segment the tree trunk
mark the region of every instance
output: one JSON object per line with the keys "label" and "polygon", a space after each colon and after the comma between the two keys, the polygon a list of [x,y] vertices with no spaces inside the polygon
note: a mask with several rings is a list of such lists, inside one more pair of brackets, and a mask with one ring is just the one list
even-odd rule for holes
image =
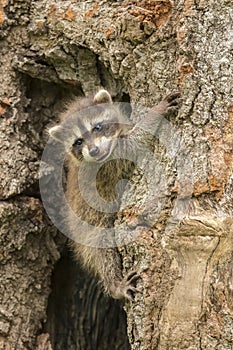
{"label": "tree trunk", "polygon": [[[0,62],[1,87],[0,94],[0,112],[2,129],[1,144],[2,165],[0,179],[1,186],[0,285],[0,349],[36,349],[40,350],[91,349],[210,349],[233,349],[233,197],[233,164],[232,43],[232,22],[233,8],[230,1],[179,0],[97,1],[23,1],[18,2],[0,1],[1,51]],[[101,86],[105,87],[117,101],[129,101],[140,106],[151,107],[168,93],[178,89],[182,92],[183,104],[178,116],[163,121],[155,140],[153,154],[155,161],[151,163],[147,157],[142,161],[140,173],[135,173],[130,187],[126,190],[116,224],[116,233],[126,238],[138,233],[133,242],[119,248],[125,271],[136,269],[141,275],[137,286],[143,292],[137,294],[134,302],[126,303],[128,340],[126,334],[126,321],[121,305],[103,297],[92,278],[80,269],[64,249],[66,240],[53,226],[47,217],[41,202],[38,184],[39,161],[48,137],[45,129],[55,123],[66,101],[74,95],[87,95],[97,91]],[[132,118],[137,120],[138,116],[133,113]]]}

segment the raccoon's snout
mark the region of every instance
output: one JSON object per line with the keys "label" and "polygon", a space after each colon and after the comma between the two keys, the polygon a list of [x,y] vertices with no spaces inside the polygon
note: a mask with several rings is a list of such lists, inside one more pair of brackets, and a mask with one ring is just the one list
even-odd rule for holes
{"label": "raccoon's snout", "polygon": [[92,147],[89,151],[89,155],[93,157],[99,154],[99,148],[96,146]]}

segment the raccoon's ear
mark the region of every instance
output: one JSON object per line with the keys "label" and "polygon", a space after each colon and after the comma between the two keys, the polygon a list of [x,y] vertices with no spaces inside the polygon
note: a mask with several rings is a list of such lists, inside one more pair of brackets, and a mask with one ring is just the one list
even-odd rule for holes
{"label": "raccoon's ear", "polygon": [[101,89],[94,97],[94,102],[98,104],[103,103],[112,103],[112,99],[110,94],[109,94],[107,90]]}
{"label": "raccoon's ear", "polygon": [[49,133],[52,138],[62,143],[64,143],[65,139],[65,131],[63,127],[59,125],[58,125],[56,126],[55,126],[49,129]]}

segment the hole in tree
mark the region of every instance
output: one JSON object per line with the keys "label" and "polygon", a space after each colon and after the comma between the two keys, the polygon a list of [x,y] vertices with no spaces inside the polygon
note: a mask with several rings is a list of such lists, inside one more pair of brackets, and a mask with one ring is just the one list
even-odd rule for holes
{"label": "hole in tree", "polygon": [[62,257],[58,262],[55,267],[52,279],[52,290],[48,304],[48,319],[43,331],[49,333],[53,350],[74,350],[78,349],[83,350],[126,350],[130,349],[126,331],[126,316],[124,311],[120,302],[104,296],[97,281],[85,271],[73,260],[72,255],[66,248]]}

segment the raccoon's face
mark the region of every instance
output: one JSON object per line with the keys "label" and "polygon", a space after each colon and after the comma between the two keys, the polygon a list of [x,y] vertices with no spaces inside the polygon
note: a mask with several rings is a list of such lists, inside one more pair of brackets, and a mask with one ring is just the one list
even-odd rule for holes
{"label": "raccoon's face", "polygon": [[117,144],[117,141],[124,129],[123,118],[118,108],[113,104],[109,94],[106,90],[102,90],[96,94],[93,100],[90,100],[89,106],[79,108],[79,104],[78,100],[76,108],[72,105],[67,111],[67,116],[63,123],[50,129],[49,132],[52,137],[65,144],[67,151],[73,155],[76,159],[80,161],[84,160],[88,162],[103,162],[109,158]]}
{"label": "raccoon's face", "polygon": [[75,136],[73,140],[71,148],[71,152],[77,159],[81,160],[83,159],[88,162],[101,162],[106,160],[112,153],[117,144],[117,140],[122,130],[117,117],[114,118],[114,115],[111,117],[106,118],[106,114],[103,115],[95,116],[91,118],[81,120],[79,119],[78,123],[74,125],[73,132]]}

